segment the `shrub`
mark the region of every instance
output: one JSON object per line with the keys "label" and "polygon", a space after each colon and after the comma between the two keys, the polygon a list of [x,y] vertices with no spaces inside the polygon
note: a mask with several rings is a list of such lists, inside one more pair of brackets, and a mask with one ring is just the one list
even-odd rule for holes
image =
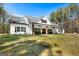
{"label": "shrub", "polygon": [[17,35],[1,35],[0,37],[0,41],[6,42],[4,41],[10,41],[15,40],[19,38]]}

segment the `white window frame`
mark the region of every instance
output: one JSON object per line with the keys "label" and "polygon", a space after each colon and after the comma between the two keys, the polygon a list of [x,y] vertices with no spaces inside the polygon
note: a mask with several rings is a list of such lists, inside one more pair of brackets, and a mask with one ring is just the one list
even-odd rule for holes
{"label": "white window frame", "polygon": [[[15,32],[26,32],[26,27],[19,27],[19,26],[15,26]],[[19,29],[17,30],[18,27]],[[20,30],[18,31],[18,30]],[[22,28],[23,28],[23,29]]]}

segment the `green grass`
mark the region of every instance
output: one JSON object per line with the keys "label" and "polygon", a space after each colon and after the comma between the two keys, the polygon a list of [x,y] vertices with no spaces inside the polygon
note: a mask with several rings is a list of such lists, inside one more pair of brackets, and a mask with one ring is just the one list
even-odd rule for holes
{"label": "green grass", "polygon": [[67,55],[65,56],[72,55],[77,55],[75,56],[79,55],[79,43],[78,45],[79,41],[79,34],[51,34],[47,35],[32,35],[34,36],[30,35],[0,35],[0,55],[5,55],[20,56],[38,56],[43,54],[44,55],[48,55],[51,56],[49,55],[53,56],[56,55],[54,56],[59,55]]}

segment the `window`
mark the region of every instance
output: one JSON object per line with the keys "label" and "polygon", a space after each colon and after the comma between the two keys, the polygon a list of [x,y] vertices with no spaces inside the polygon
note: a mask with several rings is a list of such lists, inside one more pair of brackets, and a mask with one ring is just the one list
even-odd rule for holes
{"label": "window", "polygon": [[22,26],[21,29],[22,33],[24,30]]}
{"label": "window", "polygon": [[20,27],[15,27],[15,32],[20,32]]}
{"label": "window", "polygon": [[47,23],[47,21],[45,20],[41,20],[42,23]]}
{"label": "window", "polygon": [[26,32],[26,28],[25,27],[21,27],[21,31],[24,32]]}
{"label": "window", "polygon": [[26,32],[26,27],[24,27],[24,32]]}
{"label": "window", "polygon": [[15,32],[26,32],[26,27],[15,27]]}
{"label": "window", "polygon": [[21,31],[20,30],[20,27],[17,27],[17,32]]}

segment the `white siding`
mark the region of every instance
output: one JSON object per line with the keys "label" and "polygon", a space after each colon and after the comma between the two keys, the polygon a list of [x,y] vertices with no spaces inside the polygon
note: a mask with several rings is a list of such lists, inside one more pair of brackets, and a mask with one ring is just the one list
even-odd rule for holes
{"label": "white siding", "polygon": [[15,26],[11,24],[10,27],[10,34],[14,34],[15,32]]}
{"label": "white siding", "polygon": [[45,17],[42,19],[47,20],[47,24],[51,24],[50,19],[49,21],[48,17]]}
{"label": "white siding", "polygon": [[25,16],[24,18],[26,22],[26,24],[29,24],[28,20]]}
{"label": "white siding", "polygon": [[30,23],[27,27],[26,25],[27,29],[26,27],[26,33],[28,34],[32,34],[32,25]]}
{"label": "white siding", "polygon": [[50,26],[51,23],[47,17],[45,17],[41,19],[48,21],[46,22],[48,23],[42,23],[40,19],[40,21],[38,21],[38,23],[45,24],[49,24]]}
{"label": "white siding", "polygon": [[10,27],[10,34],[16,34],[15,29],[16,25],[18,27],[26,27],[26,34],[32,34],[32,31],[31,26],[27,25],[17,24],[11,24]]}

